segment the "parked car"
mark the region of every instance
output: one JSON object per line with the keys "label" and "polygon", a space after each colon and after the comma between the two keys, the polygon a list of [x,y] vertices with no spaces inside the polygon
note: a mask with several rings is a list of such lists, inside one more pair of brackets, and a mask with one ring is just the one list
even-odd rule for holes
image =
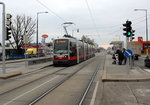
{"label": "parked car", "polygon": [[150,55],[146,56],[146,57],[144,61],[146,67],[150,67]]}

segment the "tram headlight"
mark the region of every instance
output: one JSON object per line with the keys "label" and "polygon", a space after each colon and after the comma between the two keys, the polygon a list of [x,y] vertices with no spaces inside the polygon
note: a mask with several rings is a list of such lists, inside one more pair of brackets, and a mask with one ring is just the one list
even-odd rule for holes
{"label": "tram headlight", "polygon": [[69,56],[67,55],[63,56],[66,58]]}

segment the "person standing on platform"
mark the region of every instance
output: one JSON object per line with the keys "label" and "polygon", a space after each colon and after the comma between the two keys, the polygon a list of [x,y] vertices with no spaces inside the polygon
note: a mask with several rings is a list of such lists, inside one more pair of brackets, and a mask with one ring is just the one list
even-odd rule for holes
{"label": "person standing on platform", "polygon": [[116,52],[118,55],[118,57],[119,63],[117,64],[122,65],[122,62],[124,58],[124,56],[121,50],[118,49]]}

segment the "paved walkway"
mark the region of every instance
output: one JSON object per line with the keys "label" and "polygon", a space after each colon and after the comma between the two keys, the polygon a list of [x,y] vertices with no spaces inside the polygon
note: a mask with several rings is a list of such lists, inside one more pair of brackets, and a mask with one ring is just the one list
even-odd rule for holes
{"label": "paved walkway", "polygon": [[5,74],[0,74],[0,78],[5,79],[19,75],[30,72],[37,70],[49,65],[52,65],[52,61],[48,61],[50,62],[43,63],[32,65],[25,67],[26,66],[17,68],[11,70],[10,72],[6,72]]}
{"label": "paved walkway", "polygon": [[102,79],[104,81],[137,81],[150,80],[150,73],[147,72],[138,67],[139,66],[134,65],[131,70],[131,66],[130,68],[128,61],[126,65],[124,65],[112,64],[113,60],[111,55],[107,55],[106,58],[105,66],[104,71],[104,73]]}
{"label": "paved walkway", "polygon": [[106,59],[104,73],[102,78],[103,84],[102,92],[101,104],[99,105],[150,105],[150,99],[149,101],[150,95],[150,73],[145,71],[141,69],[137,66],[134,66],[131,70],[127,62],[127,65],[120,65],[112,64],[112,56],[107,54]]}

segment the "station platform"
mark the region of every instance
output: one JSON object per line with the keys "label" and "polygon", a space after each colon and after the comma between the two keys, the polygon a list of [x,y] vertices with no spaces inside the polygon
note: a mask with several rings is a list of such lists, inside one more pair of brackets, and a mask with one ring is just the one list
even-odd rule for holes
{"label": "station platform", "polygon": [[16,76],[27,73],[32,72],[36,70],[44,68],[46,66],[52,65],[52,64],[51,60],[50,62],[47,62],[34,65],[27,66],[21,67],[14,69],[13,69],[9,72],[4,73],[6,74],[2,73],[0,75],[0,79],[6,79]]}
{"label": "station platform", "polygon": [[104,72],[102,77],[102,81],[132,81],[130,82],[137,81],[141,81],[150,80],[150,73],[145,71],[136,65],[133,65],[132,68],[129,64],[129,63],[128,59],[126,65],[124,65],[112,64],[113,60],[111,55],[106,55],[106,59],[104,67]]}

